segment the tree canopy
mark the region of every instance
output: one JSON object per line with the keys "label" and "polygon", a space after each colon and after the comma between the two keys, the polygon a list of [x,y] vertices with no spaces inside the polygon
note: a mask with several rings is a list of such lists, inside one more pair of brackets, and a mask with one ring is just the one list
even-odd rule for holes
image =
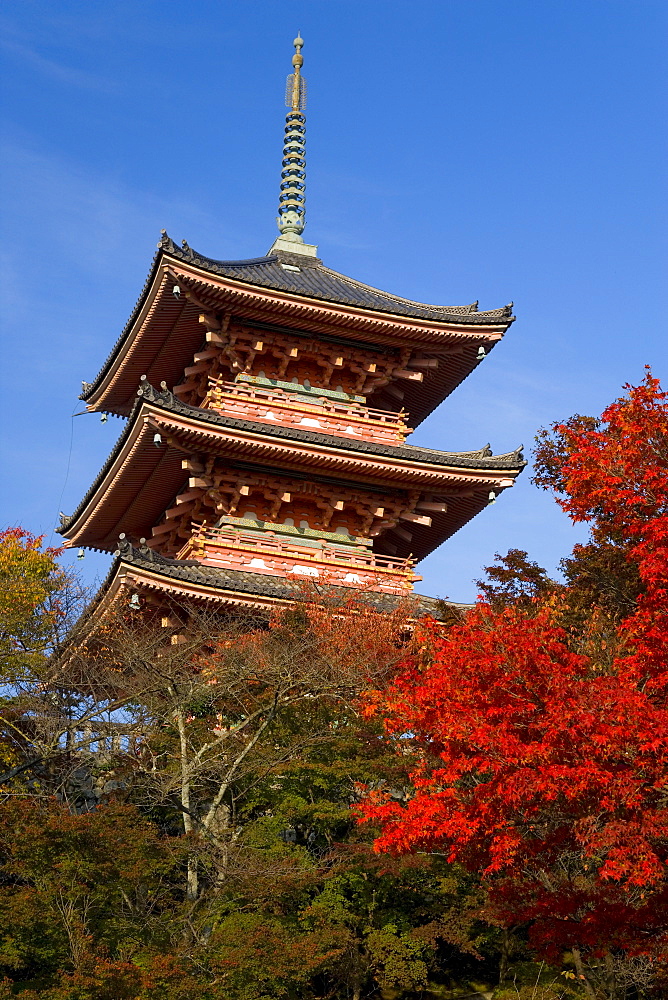
{"label": "tree canopy", "polygon": [[[555,584],[517,551],[492,573],[482,600],[463,622],[446,629],[433,622],[421,657],[408,657],[391,685],[366,696],[366,715],[380,719],[398,754],[410,753],[412,795],[400,804],[378,790],[369,792],[360,811],[381,826],[376,849],[396,853],[439,850],[482,876],[499,916],[530,925],[530,939],[538,954],[553,962],[568,948],[578,958],[579,974],[592,997],[600,987],[614,997],[615,959],[642,955],[658,964],[668,959],[668,756],[668,585],[668,403],[656,380],[648,373],[643,383],[607,408],[599,420],[577,417],[540,435],[537,456],[537,484],[555,491],[559,505],[574,519],[591,525],[591,541],[566,561],[566,583]],[[586,972],[581,956],[603,964],[603,973]]]}
{"label": "tree canopy", "polygon": [[418,622],[411,602],[382,614],[353,591],[345,603],[323,589],[270,617],[212,616],[174,605],[169,614],[124,603],[71,629],[81,593],[40,540],[17,528],[0,535],[4,597],[2,730],[4,763],[0,821],[0,998],[90,1000],[383,1000],[452,997],[481,990],[498,1000],[659,1000],[668,990],[668,719],[666,657],[668,638],[668,400],[650,374],[596,418],[577,416],[538,435],[535,478],[573,518],[589,524],[591,537],[564,560],[557,580],[517,547],[488,567],[475,608]]}

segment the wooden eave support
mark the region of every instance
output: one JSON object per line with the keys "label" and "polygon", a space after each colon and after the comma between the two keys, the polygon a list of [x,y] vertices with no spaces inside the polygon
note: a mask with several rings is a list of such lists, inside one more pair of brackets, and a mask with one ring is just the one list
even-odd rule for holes
{"label": "wooden eave support", "polygon": [[409,368],[424,368],[435,369],[439,367],[439,362],[437,358],[416,358],[408,361]]}
{"label": "wooden eave support", "polygon": [[204,360],[192,366],[190,366],[184,369],[184,375],[189,376],[202,373],[207,371],[209,367]]}
{"label": "wooden eave support", "polygon": [[167,520],[172,519],[184,513],[184,507],[199,498],[202,494],[202,489],[197,489],[185,492],[176,497],[175,506],[167,510],[164,515]]}
{"label": "wooden eave support", "polygon": [[197,382],[193,381],[189,381],[184,383],[174,386],[173,391],[174,395],[178,395],[186,393],[198,388]]}
{"label": "wooden eave support", "polygon": [[195,363],[197,363],[211,359],[217,357],[219,353],[218,349],[215,347],[211,347],[213,348],[208,348],[195,354],[193,359]]}
{"label": "wooden eave support", "polygon": [[[170,532],[174,529],[174,525],[170,523],[164,523],[157,525],[152,528],[152,536],[157,537],[165,533]],[[177,513],[181,513],[183,511],[177,511]]]}
{"label": "wooden eave support", "polygon": [[200,473],[204,471],[203,465],[199,462],[191,458],[183,458],[181,464],[183,470],[195,472]]}
{"label": "wooden eave support", "polygon": [[432,526],[432,520],[430,517],[410,512],[399,513],[399,518],[416,524],[428,527]]}

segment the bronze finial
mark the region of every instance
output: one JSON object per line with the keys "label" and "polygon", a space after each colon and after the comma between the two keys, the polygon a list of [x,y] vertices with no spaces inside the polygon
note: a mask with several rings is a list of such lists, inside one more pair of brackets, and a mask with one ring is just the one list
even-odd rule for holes
{"label": "bronze finial", "polygon": [[290,109],[286,117],[286,121],[281,180],[281,187],[277,223],[282,238],[297,243],[303,243],[302,233],[305,225],[305,118],[304,112],[306,105],[306,82],[301,73],[303,58],[301,51],[304,43],[299,32],[293,43],[296,51],[292,58],[293,72],[286,79],[286,106]]}
{"label": "bronze finial", "polygon": [[286,104],[294,111],[304,110],[306,102],[305,83],[301,76],[301,69],[304,60],[300,50],[304,44],[299,31],[298,36],[294,40],[293,44],[296,50],[295,54],[292,58],[292,63],[295,71],[288,78],[288,86],[291,90],[289,103],[286,94]]}

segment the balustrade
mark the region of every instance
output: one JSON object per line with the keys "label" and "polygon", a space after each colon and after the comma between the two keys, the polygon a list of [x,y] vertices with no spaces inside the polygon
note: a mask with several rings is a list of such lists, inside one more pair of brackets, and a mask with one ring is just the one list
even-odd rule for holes
{"label": "balustrade", "polygon": [[229,526],[197,530],[177,555],[179,559],[195,559],[206,565],[245,570],[280,576],[294,574],[298,576],[323,578],[329,583],[346,586],[363,585],[368,589],[399,593],[410,590],[414,581],[421,579],[413,573],[414,561],[407,558],[401,559],[374,553],[363,547],[341,545],[322,539],[305,544],[302,539],[278,537],[269,531],[254,532]]}
{"label": "balustrade", "polygon": [[73,752],[84,754],[117,755],[123,753],[135,754],[142,739],[135,726],[127,724],[110,722],[91,722],[82,724],[81,729],[75,729],[71,738],[71,748]]}
{"label": "balustrade", "polygon": [[211,387],[204,405],[228,415],[275,422],[283,425],[316,429],[343,436],[380,441],[384,443],[402,443],[411,431],[404,422],[405,413],[388,411],[367,407],[351,402],[344,402],[317,395],[317,389],[304,391],[302,398],[279,389],[274,389],[243,382],[227,382],[220,380],[210,379]]}

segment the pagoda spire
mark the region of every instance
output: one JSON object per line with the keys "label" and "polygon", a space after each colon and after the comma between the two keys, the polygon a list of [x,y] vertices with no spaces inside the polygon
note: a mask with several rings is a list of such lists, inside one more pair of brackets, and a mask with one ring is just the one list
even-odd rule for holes
{"label": "pagoda spire", "polygon": [[305,178],[306,174],[305,145],[306,120],[304,113],[306,105],[306,82],[301,73],[303,58],[301,51],[304,43],[299,32],[293,43],[296,51],[292,58],[293,72],[287,76],[285,102],[289,110],[286,116],[285,135],[283,153],[280,193],[277,223],[281,239],[298,244],[303,244],[302,234],[305,224]]}

